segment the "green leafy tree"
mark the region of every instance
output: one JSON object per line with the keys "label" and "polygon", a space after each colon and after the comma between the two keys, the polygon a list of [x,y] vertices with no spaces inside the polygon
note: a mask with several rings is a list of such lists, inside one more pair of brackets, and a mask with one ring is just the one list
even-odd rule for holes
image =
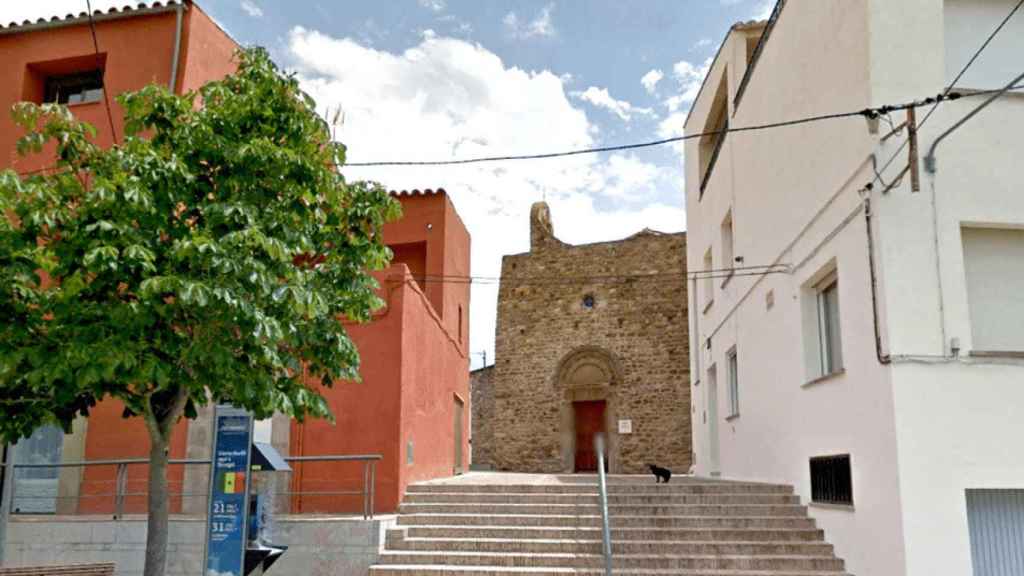
{"label": "green leafy tree", "polygon": [[27,133],[19,142],[19,154],[56,151],[56,170],[23,178],[10,171],[0,174],[0,250],[0,438],[12,442],[51,422],[69,429],[72,421],[108,396],[124,402],[126,415],[143,418],[151,442],[145,575],[160,576],[165,572],[169,497],[166,474],[171,430],[181,417],[195,418],[198,406],[221,401],[248,409],[259,419],[280,412],[296,418],[331,416],[325,399],[303,379],[303,368],[323,385],[358,378],[358,353],[339,320],[367,321],[381,303],[370,270],[385,267],[391,256],[381,237],[383,223],[399,216],[399,206],[378,184],[347,183],[334,167],[343,164],[345,148],[331,140],[329,126],[316,114],[314,101],[301,91],[295,78],[281,73],[262,49],[240,51],[238,72],[181,97],[155,85],[118,97],[125,113],[125,142],[105,149],[93,143],[94,130],[58,105],[17,104],[12,114]]}

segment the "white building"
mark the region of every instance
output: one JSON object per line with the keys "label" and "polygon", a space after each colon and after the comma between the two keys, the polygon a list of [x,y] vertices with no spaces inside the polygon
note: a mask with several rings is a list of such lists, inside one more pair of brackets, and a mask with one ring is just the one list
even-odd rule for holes
{"label": "white building", "polygon": [[[882,141],[893,128],[884,117],[874,130],[863,116],[687,141],[686,188],[689,270],[738,269],[693,280],[690,309],[696,473],[794,484],[852,574],[860,576],[1024,575],[1024,175],[1024,93],[1005,96],[943,141],[937,150],[937,174],[932,178],[920,163],[920,191],[913,192],[907,148],[907,129]],[[685,126],[690,134],[908,102],[939,94],[945,89],[1019,0],[782,0],[769,24],[738,24],[728,33]],[[986,98],[974,92],[1001,87],[1024,71],[1024,11],[1020,9],[955,86],[968,97],[940,104],[920,130],[918,152],[922,159],[938,136]],[[892,165],[876,180],[873,158],[882,166],[895,155]],[[903,111],[890,114],[894,126],[907,119]],[[779,264],[770,275],[750,267]],[[925,105],[916,110],[918,123],[932,108]]]}

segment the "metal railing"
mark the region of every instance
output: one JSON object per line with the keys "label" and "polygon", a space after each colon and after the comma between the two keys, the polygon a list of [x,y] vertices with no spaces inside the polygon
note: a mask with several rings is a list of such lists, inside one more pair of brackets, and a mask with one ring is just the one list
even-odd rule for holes
{"label": "metal railing", "polygon": [[605,446],[603,434],[596,434],[594,438],[595,449],[598,461],[598,472],[599,492],[602,521],[603,556],[604,556],[605,576],[612,576],[612,555],[607,486],[605,464]]}
{"label": "metal railing", "polygon": [[[62,508],[73,508],[69,515],[113,515],[114,519],[123,519],[128,508],[145,509],[144,500],[139,501],[140,506],[129,506],[131,499],[142,499],[148,497],[148,490],[140,490],[134,487],[148,484],[148,472],[140,477],[130,478],[129,466],[148,466],[149,460],[145,458],[132,458],[52,463],[0,463],[6,484],[4,498],[0,505],[4,514],[61,514]],[[335,455],[283,457],[290,464],[362,463],[360,489],[294,490],[277,490],[276,474],[291,474],[295,472],[253,471],[252,485],[264,487],[269,484],[269,489],[254,489],[253,493],[294,498],[312,497],[329,499],[329,508],[341,510],[350,508],[333,499],[359,495],[363,519],[372,519],[374,515],[376,464],[383,456],[375,455]],[[185,499],[199,499],[204,503],[208,497],[210,459],[171,459],[168,463],[168,471],[175,466],[200,466],[205,468],[205,474],[189,480],[184,471],[180,474],[181,480],[169,478],[169,499],[176,503],[182,514],[205,515],[207,506],[184,506]],[[44,479],[50,481],[53,489],[44,494],[18,494],[20,476],[19,471],[48,469],[66,470],[71,469],[81,470],[71,494],[60,494],[64,482],[59,471],[55,477]],[[114,480],[85,478],[85,470],[91,467],[115,467]],[[345,479],[336,477],[329,480],[316,480],[317,483],[344,483]],[[43,506],[27,506],[22,510],[18,502],[42,502]],[[203,491],[189,491],[186,487],[191,483]],[[41,510],[52,501],[54,510]],[[101,487],[112,485],[113,490],[105,491]],[[180,483],[181,489],[176,491],[172,488]],[[268,482],[265,478],[274,478],[274,482]]]}

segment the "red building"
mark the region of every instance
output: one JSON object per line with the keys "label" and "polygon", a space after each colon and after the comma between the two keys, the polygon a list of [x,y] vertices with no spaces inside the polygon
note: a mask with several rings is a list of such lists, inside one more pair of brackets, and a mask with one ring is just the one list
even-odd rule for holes
{"label": "red building", "polygon": [[[469,409],[468,323],[469,283],[443,279],[469,276],[470,237],[444,190],[395,193],[403,207],[403,219],[385,226],[384,239],[395,255],[391,267],[374,275],[380,280],[385,306],[370,324],[346,326],[360,352],[362,383],[339,383],[324,392],[336,417],[335,426],[320,420],[290,426],[289,453],[307,455],[380,453],[384,458],[377,468],[377,511],[394,511],[407,483],[459,473],[468,467]],[[296,464],[292,479],[293,491],[312,492],[331,489],[342,475],[347,486],[355,485],[363,469],[355,464]],[[353,508],[354,502],[347,504],[320,497],[293,497],[293,512],[334,512]]]}
{"label": "red building", "polygon": [[[336,425],[311,421],[301,425],[274,419],[271,438],[280,451],[295,455],[382,454],[376,477],[377,512],[393,511],[407,482],[447,475],[464,468],[468,452],[468,416],[462,406],[468,402],[468,284],[441,282],[442,276],[469,275],[469,236],[444,190],[396,194],[406,215],[385,228],[385,240],[395,253],[394,264],[376,273],[386,305],[369,324],[347,326],[362,356],[362,383],[340,383],[325,392],[337,417]],[[98,130],[97,142],[110,146],[113,141],[104,101],[109,99],[117,141],[123,136],[122,114],[114,96],[157,82],[181,94],[233,72],[237,43],[191,0],[171,0],[127,3],[123,8],[94,14],[97,50],[86,14],[68,14],[34,22],[0,23],[0,169],[11,168],[23,174],[51,166],[52,154],[18,158],[14,145],[21,134],[7,112],[16,101],[61,102]],[[149,439],[141,419],[123,420],[121,403],[107,398],[67,436],[52,428],[43,429],[13,449],[18,461],[59,462],[147,457]],[[24,478],[22,490],[44,495],[20,502],[24,510],[66,513],[109,513],[114,505],[110,490],[116,479],[114,466],[39,472],[39,478]],[[291,479],[293,492],[353,489],[358,481],[345,464],[297,464]],[[181,421],[174,432],[171,458],[205,458],[210,454],[210,410],[196,421]],[[172,492],[205,492],[206,470],[172,466],[169,472]],[[295,511],[340,511],[361,509],[358,502],[298,495],[292,500]],[[129,467],[128,492],[145,491],[146,466]],[[203,508],[176,498],[174,511],[198,511]],[[127,511],[144,510],[143,496],[127,500]]]}

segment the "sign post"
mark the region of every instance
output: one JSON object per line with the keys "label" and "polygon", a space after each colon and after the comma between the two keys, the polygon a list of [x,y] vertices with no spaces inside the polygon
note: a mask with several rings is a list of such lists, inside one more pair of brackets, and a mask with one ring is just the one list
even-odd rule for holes
{"label": "sign post", "polygon": [[249,412],[230,406],[222,405],[216,407],[214,419],[214,440],[204,562],[206,576],[244,576],[244,558],[247,541],[247,517],[249,506],[248,499],[253,420]]}

